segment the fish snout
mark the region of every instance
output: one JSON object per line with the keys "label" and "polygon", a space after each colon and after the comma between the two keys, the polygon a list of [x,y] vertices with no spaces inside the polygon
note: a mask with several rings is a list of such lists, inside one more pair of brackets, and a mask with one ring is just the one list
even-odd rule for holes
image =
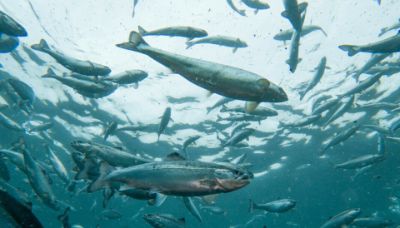
{"label": "fish snout", "polygon": [[270,95],[271,100],[274,102],[284,102],[288,101],[288,97],[285,91],[280,87],[276,85],[271,83],[269,87]]}

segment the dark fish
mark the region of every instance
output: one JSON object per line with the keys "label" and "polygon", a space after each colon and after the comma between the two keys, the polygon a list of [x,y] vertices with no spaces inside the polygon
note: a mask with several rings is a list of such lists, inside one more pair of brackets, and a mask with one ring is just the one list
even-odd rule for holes
{"label": "dark fish", "polygon": [[19,44],[19,39],[16,37],[10,36],[6,34],[2,33],[0,33],[0,53],[7,53],[11,52],[16,49]]}
{"label": "dark fish", "polygon": [[133,51],[139,52],[145,54],[164,65],[193,83],[211,92],[219,94],[230,98],[254,102],[250,110],[254,110],[259,102],[283,102],[288,100],[287,96],[283,89],[264,78],[256,74],[241,69],[207,61],[187,57],[171,53],[149,46],[138,33],[134,31],[130,33],[129,42],[117,44],[118,47]]}
{"label": "dark fish", "polygon": [[387,38],[383,40],[372,43],[371,43],[364,45],[356,46],[358,45],[343,45],[339,46],[340,49],[347,52],[349,56],[353,56],[360,52],[375,53],[388,53],[399,52],[400,50],[400,34],[397,34],[397,35]]}
{"label": "dark fish", "polygon": [[386,157],[382,154],[368,154],[350,160],[339,164],[335,165],[335,168],[348,169],[359,169],[364,167],[373,165],[378,163],[384,160],[385,158]]}
{"label": "dark fish", "polygon": [[145,159],[132,154],[117,148],[92,142],[88,142],[76,140],[71,143],[71,147],[87,156],[96,157],[106,162],[112,166],[123,167],[127,167],[141,164],[149,162],[149,161]]}
{"label": "dark fish", "polygon": [[24,37],[28,35],[28,34],[24,27],[8,15],[2,11],[0,11],[0,33],[4,33],[11,36],[20,36]]}
{"label": "dark fish", "polygon": [[147,31],[143,28],[140,26],[138,26],[138,29],[141,36],[173,36],[184,37],[190,39],[207,36],[208,35],[206,31],[202,29],[192,27],[182,26],[171,27],[163,28],[151,31]]}
{"label": "dark fish", "polygon": [[4,155],[0,155],[0,178],[6,181],[9,181],[10,179],[10,173],[6,164],[4,160],[5,158],[5,156]]}
{"label": "dark fish", "polygon": [[185,219],[183,218],[176,218],[172,215],[168,214],[145,214],[143,217],[145,221],[149,223],[152,227],[157,228],[181,228],[185,227]]}
{"label": "dark fish", "polygon": [[56,75],[54,71],[53,70],[49,68],[47,73],[41,77],[44,78],[51,78],[55,79],[59,81],[65,85],[74,89],[80,94],[83,96],[93,98],[99,98],[107,96],[114,92],[118,87],[116,84],[103,81],[93,82],[95,81],[84,80],[72,77],[65,77]]}
{"label": "dark fish", "polygon": [[[327,36],[326,32],[319,26],[315,25],[304,25],[302,28],[301,37],[302,37],[312,32],[320,30],[325,36]],[[275,40],[286,41],[291,40],[294,30],[292,29],[288,29],[290,30],[285,30],[280,32],[273,37]]]}
{"label": "dark fish", "polygon": [[161,118],[161,121],[159,127],[157,135],[158,134],[157,142],[159,140],[160,136],[165,130],[171,118],[171,108],[169,107],[167,107],[164,112]]}
{"label": "dark fish", "polygon": [[19,201],[12,195],[8,192],[4,190],[0,189],[0,207],[4,209],[14,220],[20,227],[39,228],[43,227],[41,223],[38,219],[33,213],[30,204],[26,204],[23,202]]}
{"label": "dark fish", "polygon": [[96,63],[89,61],[85,61],[73,58],[66,55],[57,51],[51,49],[50,47],[44,39],[42,39],[39,44],[35,44],[31,46],[32,49],[46,53],[53,57],[55,60],[66,68],[74,72],[85,75],[104,76],[108,75],[112,71],[109,67]]}

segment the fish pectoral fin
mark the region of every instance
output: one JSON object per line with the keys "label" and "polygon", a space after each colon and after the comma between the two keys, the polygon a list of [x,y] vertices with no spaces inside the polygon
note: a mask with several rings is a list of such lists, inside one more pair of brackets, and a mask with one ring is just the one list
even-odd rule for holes
{"label": "fish pectoral fin", "polygon": [[282,17],[288,18],[288,16],[289,16],[287,11],[283,11],[281,14]]}
{"label": "fish pectoral fin", "polygon": [[165,201],[167,198],[167,196],[158,192],[152,192],[149,194],[153,195],[154,193],[155,197],[154,199],[150,199],[148,200],[148,204],[154,206],[158,207],[162,205]]}
{"label": "fish pectoral fin", "polygon": [[298,10],[300,14],[304,12],[307,8],[308,4],[307,2],[302,2],[304,3],[300,3],[298,6]]}
{"label": "fish pectoral fin", "polygon": [[133,88],[136,89],[138,89],[139,85],[140,84],[136,82],[136,83],[133,84]]}
{"label": "fish pectoral fin", "polygon": [[218,196],[218,194],[213,194],[211,195],[207,195],[202,197],[203,201],[207,204],[209,205],[214,204]]}
{"label": "fish pectoral fin", "polygon": [[208,91],[206,95],[207,99],[208,98],[214,93],[212,91]]}
{"label": "fish pectoral fin", "polygon": [[260,102],[247,101],[245,105],[245,109],[246,113],[251,113],[258,107],[259,103]]}
{"label": "fish pectoral fin", "polygon": [[238,48],[236,47],[234,47],[232,51],[233,53],[237,53],[236,52]]}

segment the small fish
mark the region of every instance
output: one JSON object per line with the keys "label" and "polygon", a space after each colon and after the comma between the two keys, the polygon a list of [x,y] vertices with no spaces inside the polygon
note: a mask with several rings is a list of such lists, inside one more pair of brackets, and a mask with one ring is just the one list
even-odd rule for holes
{"label": "small fish", "polygon": [[228,103],[234,101],[234,99],[226,97],[223,97],[223,98],[216,102],[213,106],[209,107],[207,107],[207,114],[216,108]]}
{"label": "small fish", "polygon": [[115,210],[111,209],[107,209],[105,210],[104,210],[100,213],[101,217],[112,220],[117,220],[122,218],[124,216],[121,213]]}
{"label": "small fish", "polygon": [[376,164],[384,160],[385,158],[383,154],[368,154],[350,160],[342,163],[338,164],[335,165],[335,168],[342,169],[360,169],[364,167]]}
{"label": "small fish", "polygon": [[46,151],[47,149],[49,159],[51,164],[53,168],[56,173],[64,183],[68,185],[70,182],[70,178],[66,168],[65,167],[63,163],[54,152],[49,145],[46,145]]}
{"label": "small fish", "polygon": [[353,95],[350,97],[343,100],[340,105],[324,124],[323,127],[325,127],[338,118],[342,116],[346,112],[350,109],[354,102],[355,96]]}
{"label": "small fish", "polygon": [[372,54],[369,60],[358,70],[357,70],[353,76],[358,81],[360,75],[365,73],[369,70],[374,66],[382,61],[386,58],[392,54],[388,53],[385,53],[383,54]]}
{"label": "small fish", "polygon": [[168,214],[145,214],[144,216],[143,214],[143,219],[153,227],[156,228],[172,227],[175,228],[184,228],[185,226],[185,218],[176,218],[172,215]]}
{"label": "small fish", "polygon": [[296,206],[296,201],[295,201],[291,199],[281,199],[279,200],[273,201],[263,204],[257,204],[250,200],[250,206],[249,210],[251,213],[254,209],[263,210],[267,212],[274,213],[283,213],[288,211],[292,209]]}
{"label": "small fish", "polygon": [[361,210],[358,208],[354,209],[351,209],[344,211],[337,215],[331,218],[320,227],[322,228],[332,228],[343,227],[350,224],[361,214]]}
{"label": "small fish", "polygon": [[391,26],[382,28],[379,35],[377,36],[381,36],[388,32],[393,30],[397,30],[400,29],[400,18],[396,23]]}
{"label": "small fish", "polygon": [[74,89],[80,94],[83,96],[93,98],[99,98],[107,96],[114,92],[118,87],[116,84],[107,82],[101,81],[96,82],[87,80],[82,80],[77,78],[71,77],[65,77],[56,75],[54,71],[50,68],[49,68],[46,74],[41,77],[44,78],[51,78],[55,79],[59,81],[65,85]]}
{"label": "small fish", "polygon": [[343,45],[339,46],[340,49],[347,52],[349,56],[353,56],[359,53],[359,52],[376,53],[388,53],[399,52],[400,50],[400,34],[398,33],[397,35],[390,37],[380,41],[371,43],[364,45]]}
{"label": "small fish", "polygon": [[161,121],[159,127],[157,135],[158,134],[157,142],[158,141],[159,141],[160,136],[165,130],[171,118],[171,108],[169,107],[167,107],[164,112],[161,118]]}
{"label": "small fish", "polygon": [[308,84],[305,90],[301,93],[300,98],[300,100],[302,100],[306,94],[316,86],[319,82],[324,74],[326,68],[326,64],[327,60],[326,57],[322,57],[320,61],[316,69],[318,69],[317,70],[314,75],[314,76],[310,82]]}
{"label": "small fish", "polygon": [[368,78],[362,81],[353,88],[347,92],[341,95],[341,97],[343,97],[353,95],[361,92],[364,91],[372,86],[379,81],[383,74],[376,74],[375,76],[371,77]]}
{"label": "small fish", "polygon": [[390,227],[394,225],[394,222],[388,219],[386,219],[381,217],[377,217],[371,216],[373,217],[368,217],[358,218],[354,219],[352,223],[350,224],[353,226],[365,228],[379,228]]}
{"label": "small fish", "polygon": [[237,8],[233,2],[233,0],[226,0],[228,4],[230,7],[231,8],[240,15],[242,16],[246,16],[245,10],[241,10]]}
{"label": "small fish", "polygon": [[269,4],[265,2],[258,0],[241,0],[246,6],[250,8],[255,9],[255,14],[257,14],[259,10],[265,10],[270,8]]}
{"label": "small fish", "polygon": [[305,2],[299,4],[298,5],[297,0],[283,0],[285,9],[286,10],[281,13],[282,17],[284,17],[288,19],[292,26],[294,30],[296,30],[301,33],[302,22],[301,15],[307,8],[308,4],[309,3]]}
{"label": "small fish", "polygon": [[190,40],[195,38],[204,37],[208,35],[206,31],[202,29],[192,27],[184,26],[180,26],[163,28],[151,31],[147,31],[143,28],[140,26],[138,26],[138,30],[141,36],[175,36],[188,38]]}
{"label": "small fish", "polygon": [[[307,35],[315,31],[320,31],[326,36],[327,36],[326,32],[319,26],[315,25],[304,25],[302,28],[301,34],[300,36],[302,37]],[[290,30],[285,30],[280,32],[273,37],[275,40],[284,41],[288,41],[292,38],[294,31],[293,29],[288,29]]]}
{"label": "small fish", "polygon": [[200,136],[193,136],[191,137],[190,137],[186,140],[184,142],[182,148],[182,149],[186,154],[186,150],[189,145],[194,144],[199,138],[200,140]]}
{"label": "small fish", "polygon": [[19,124],[2,113],[0,111],[0,125],[1,125],[6,128],[17,132],[25,132],[26,130]]}
{"label": "small fish", "polygon": [[195,45],[200,44],[214,44],[222,46],[231,47],[233,48],[233,53],[235,53],[236,52],[238,48],[243,48],[247,47],[247,43],[237,38],[225,36],[207,36],[209,37],[201,38],[199,39],[186,42],[187,47],[185,48],[190,48]]}
{"label": "small fish", "polygon": [[89,61],[80,60],[66,55],[60,52],[54,50],[50,48],[50,47],[44,39],[41,39],[39,44],[35,44],[30,47],[33,49],[42,52],[46,53],[54,58],[55,60],[66,68],[74,72],[85,75],[104,76],[108,75],[112,71],[109,67],[96,63]]}
{"label": "small fish", "polygon": [[249,137],[255,130],[250,128],[246,128],[239,131],[233,135],[232,136],[232,137],[223,144],[222,143],[222,147],[231,146],[233,146],[245,139],[249,138]]}
{"label": "small fish", "polygon": [[320,152],[322,154],[331,147],[332,147],[340,143],[345,141],[357,132],[360,127],[360,125],[356,123],[351,127],[344,131],[339,132],[336,136],[331,137],[325,145],[323,145]]}
{"label": "small fish", "polygon": [[129,70],[131,71],[126,71],[121,73],[105,77],[104,78],[103,80],[110,81],[116,83],[120,85],[124,85],[135,84],[135,88],[139,87],[138,86],[138,83],[146,78],[147,78],[148,74],[147,72],[140,70]]}
{"label": "small fish", "polygon": [[45,205],[55,210],[59,210],[60,206],[54,195],[50,185],[47,178],[43,172],[39,165],[33,158],[27,150],[23,150],[23,158],[24,158],[26,174],[27,174],[29,182],[37,195],[38,195]]}
{"label": "small fish", "polygon": [[104,130],[104,134],[103,138],[105,142],[106,141],[108,137],[112,134],[114,134],[118,127],[118,123],[115,121],[111,121],[106,127]]}
{"label": "small fish", "polygon": [[200,214],[200,213],[194,203],[191,197],[183,197],[183,201],[185,206],[189,211],[199,222],[203,222],[203,220]]}

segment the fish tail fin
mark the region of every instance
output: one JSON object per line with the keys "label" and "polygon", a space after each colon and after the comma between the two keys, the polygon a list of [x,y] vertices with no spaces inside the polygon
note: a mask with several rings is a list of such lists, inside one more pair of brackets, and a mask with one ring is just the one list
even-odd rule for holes
{"label": "fish tail fin", "polygon": [[99,170],[100,176],[88,186],[87,191],[90,192],[94,192],[106,187],[109,185],[108,181],[105,180],[105,177],[114,169],[106,162],[101,162]]}
{"label": "fish tail fin", "polygon": [[129,36],[129,41],[124,43],[117,44],[116,46],[121,48],[133,51],[137,51],[139,46],[144,45],[148,46],[148,44],[147,44],[139,33],[135,31],[132,31]]}
{"label": "fish tail fin", "polygon": [[342,45],[338,47],[340,48],[340,49],[347,52],[348,54],[348,56],[353,56],[358,53],[360,48],[358,46],[352,45]]}
{"label": "fish tail fin", "polygon": [[193,41],[188,40],[186,43],[187,47],[186,45],[186,49],[188,49],[195,45]]}
{"label": "fish tail fin", "polygon": [[299,93],[300,97],[300,100],[301,102],[307,93],[307,91]]}
{"label": "fish tail fin", "polygon": [[328,35],[324,29],[320,28],[320,30],[327,38],[328,36]]}
{"label": "fish tail fin", "polygon": [[31,48],[35,50],[45,52],[49,50],[50,50],[50,48],[47,42],[43,39],[42,38],[38,44],[35,44],[31,45]]}
{"label": "fish tail fin", "polygon": [[377,36],[382,36],[383,35],[387,32],[387,28],[382,28],[380,31],[379,35]]}
{"label": "fish tail fin", "polygon": [[140,35],[142,35],[142,36],[146,34],[147,32],[143,27],[139,26],[138,25],[138,30]]}
{"label": "fish tail fin", "polygon": [[46,73],[47,74],[45,74],[40,77],[45,78],[50,78],[56,75],[54,71],[50,68],[49,67]]}

